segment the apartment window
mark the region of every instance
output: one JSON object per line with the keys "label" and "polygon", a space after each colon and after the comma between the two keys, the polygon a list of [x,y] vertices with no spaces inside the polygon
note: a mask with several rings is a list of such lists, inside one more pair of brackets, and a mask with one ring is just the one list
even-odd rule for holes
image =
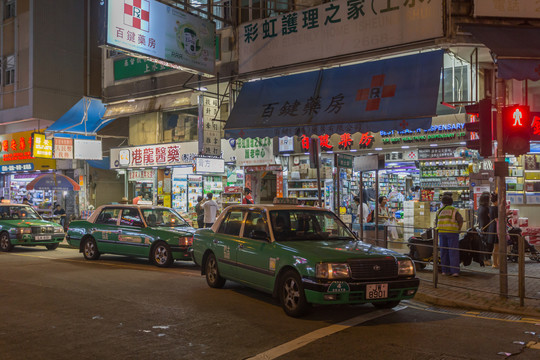
{"label": "apartment window", "polygon": [[9,85],[14,84],[15,80],[15,57],[14,55],[10,55],[6,57],[5,64],[5,80],[4,85]]}
{"label": "apartment window", "polygon": [[14,17],[15,17],[15,0],[6,0],[4,4],[4,19],[8,19]]}

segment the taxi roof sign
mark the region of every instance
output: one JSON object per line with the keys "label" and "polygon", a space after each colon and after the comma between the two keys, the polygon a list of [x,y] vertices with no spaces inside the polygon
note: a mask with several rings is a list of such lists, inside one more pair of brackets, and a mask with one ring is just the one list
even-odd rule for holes
{"label": "taxi roof sign", "polygon": [[285,198],[275,197],[273,201],[273,204],[290,205],[298,205],[298,199],[293,197]]}

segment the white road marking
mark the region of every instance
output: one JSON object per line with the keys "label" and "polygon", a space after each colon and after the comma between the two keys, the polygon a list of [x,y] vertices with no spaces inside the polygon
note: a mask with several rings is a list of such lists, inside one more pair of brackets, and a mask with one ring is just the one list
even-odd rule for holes
{"label": "white road marking", "polygon": [[286,343],[273,348],[248,359],[259,360],[268,360],[277,358],[302,347],[314,341],[346,329],[372,320],[406,308],[406,306],[398,306],[393,309],[387,309],[377,310],[370,313],[358,316],[334,325],[329,326],[309,333]]}

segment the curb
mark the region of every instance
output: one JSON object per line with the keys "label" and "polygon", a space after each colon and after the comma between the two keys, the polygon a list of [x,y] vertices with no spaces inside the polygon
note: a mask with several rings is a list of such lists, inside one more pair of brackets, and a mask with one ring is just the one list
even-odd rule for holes
{"label": "curb", "polygon": [[472,302],[455,299],[451,299],[425,293],[418,291],[413,299],[423,302],[434,305],[446,307],[460,308],[480,311],[501,313],[529,317],[534,317],[540,321],[540,310],[537,310],[525,307],[517,309],[503,306],[505,305],[511,306],[513,307],[518,305],[508,304],[504,300],[500,300],[498,304],[481,304],[477,302]]}

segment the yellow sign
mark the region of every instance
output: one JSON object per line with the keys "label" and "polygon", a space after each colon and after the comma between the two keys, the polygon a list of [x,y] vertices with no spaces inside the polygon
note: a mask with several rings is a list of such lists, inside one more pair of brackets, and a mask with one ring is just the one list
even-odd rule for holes
{"label": "yellow sign", "polygon": [[52,159],[53,154],[52,147],[52,140],[45,139],[45,134],[33,133],[32,136],[32,156],[36,158],[47,158]]}
{"label": "yellow sign", "polygon": [[[37,159],[32,156],[32,135],[33,131],[26,131],[8,134],[0,134],[0,168],[1,172],[11,172],[41,170],[41,171],[55,169],[56,167],[56,161],[52,159]],[[23,165],[20,169],[17,165]],[[6,167],[6,170],[1,170]],[[31,164],[30,168],[27,167]]]}

